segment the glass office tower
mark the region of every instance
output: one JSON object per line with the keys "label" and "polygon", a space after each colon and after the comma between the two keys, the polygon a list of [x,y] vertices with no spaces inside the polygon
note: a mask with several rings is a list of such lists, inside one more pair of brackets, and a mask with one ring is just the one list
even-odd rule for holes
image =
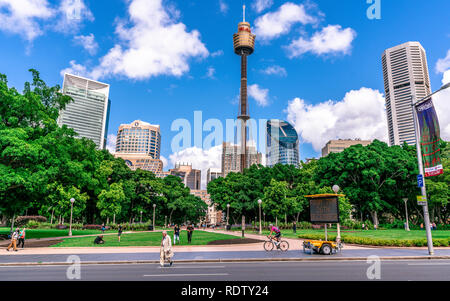
{"label": "glass office tower", "polygon": [[64,77],[63,90],[63,94],[70,96],[74,99],[74,102],[69,103],[64,110],[61,111],[58,120],[59,125],[66,125],[76,131],[80,137],[84,137],[90,139],[96,144],[98,149],[104,149],[106,145],[108,126],[110,104],[109,95],[109,85],[82,77],[65,73]]}
{"label": "glass office tower", "polygon": [[266,131],[267,136],[266,153],[266,166],[271,167],[278,163],[283,164],[299,165],[299,141],[297,132],[292,125],[285,121],[279,120],[269,120],[267,123]]}

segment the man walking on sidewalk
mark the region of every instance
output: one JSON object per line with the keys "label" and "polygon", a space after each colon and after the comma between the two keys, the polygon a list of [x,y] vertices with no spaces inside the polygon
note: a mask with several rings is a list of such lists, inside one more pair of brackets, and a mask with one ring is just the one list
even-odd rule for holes
{"label": "man walking on sidewalk", "polygon": [[11,235],[11,242],[9,246],[8,246],[6,250],[9,251],[10,248],[13,248],[14,251],[17,251],[17,245],[16,247],[18,237],[19,235],[19,228],[17,228],[16,231],[14,231]]}
{"label": "man walking on sidewalk", "polygon": [[161,267],[164,267],[165,260],[169,261],[170,266],[172,266],[173,262],[171,258],[172,258],[174,254],[172,250],[172,246],[170,237],[165,230],[162,233],[163,236],[161,244],[160,253],[160,263]]}
{"label": "man walking on sidewalk", "polygon": [[21,244],[22,245],[22,249],[24,248],[25,234],[26,229],[25,226],[21,232],[20,232],[18,240],[18,246],[19,248]]}
{"label": "man walking on sidewalk", "polygon": [[180,233],[180,227],[176,224],[174,228],[174,240],[173,244],[175,245],[178,240],[178,243],[180,243],[180,237],[179,239]]}
{"label": "man walking on sidewalk", "polygon": [[194,230],[194,228],[192,224],[191,224],[187,226],[187,231],[188,243],[190,244],[192,239],[192,235]]}

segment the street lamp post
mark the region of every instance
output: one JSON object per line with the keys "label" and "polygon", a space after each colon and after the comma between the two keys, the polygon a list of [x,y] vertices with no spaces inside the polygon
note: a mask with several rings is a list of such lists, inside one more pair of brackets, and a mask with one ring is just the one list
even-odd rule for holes
{"label": "street lamp post", "polygon": [[[420,144],[420,133],[418,119],[416,110],[416,106],[420,104],[424,101],[428,99],[433,95],[440,91],[441,91],[450,87],[450,83],[447,83],[435,92],[423,98],[418,101],[415,101],[415,96],[411,94],[411,99],[413,114],[414,125],[416,142],[417,160],[418,160],[419,173],[423,178],[424,176],[421,147]],[[429,255],[433,255],[434,253],[432,237],[431,232],[429,214],[427,201],[423,206],[423,213],[426,231],[428,248]],[[426,191],[425,182],[424,180],[422,185],[421,190],[422,197],[426,199]]]}
{"label": "street lamp post", "polygon": [[165,216],[165,221],[164,228],[167,228],[167,216]]}
{"label": "street lamp post", "polygon": [[[340,242],[341,238],[340,227],[340,223],[337,223],[337,233],[336,242]],[[336,195],[339,192],[340,188],[338,185],[334,185],[332,188],[332,189],[335,193]]]}
{"label": "street lamp post", "polygon": [[227,230],[229,230],[229,212],[230,204],[227,204]]}
{"label": "street lamp post", "polygon": [[259,233],[261,236],[262,232],[261,216],[261,208],[262,200],[260,199],[258,200],[259,208]]}
{"label": "street lamp post", "polygon": [[73,205],[75,201],[75,199],[73,198],[70,199],[71,205],[71,210],[70,221],[69,232],[69,236],[72,236],[72,223],[73,209]]}
{"label": "street lamp post", "polygon": [[143,211],[140,211],[140,223],[142,223],[142,217]]}
{"label": "street lamp post", "polygon": [[408,217],[407,204],[408,198],[403,198],[403,200],[405,204],[406,221],[406,229],[404,230],[409,231],[410,231]]}
{"label": "street lamp post", "polygon": [[153,231],[155,231],[155,212],[156,204],[153,204]]}

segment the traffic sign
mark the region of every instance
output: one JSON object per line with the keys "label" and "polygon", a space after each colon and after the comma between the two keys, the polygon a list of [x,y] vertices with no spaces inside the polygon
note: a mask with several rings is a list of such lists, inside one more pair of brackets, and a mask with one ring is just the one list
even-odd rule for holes
{"label": "traffic sign", "polygon": [[418,205],[423,206],[427,205],[427,198],[424,196],[417,196],[417,201]]}
{"label": "traffic sign", "polygon": [[417,184],[419,188],[423,187],[424,182],[423,179],[423,175],[419,174],[418,176],[417,174]]}

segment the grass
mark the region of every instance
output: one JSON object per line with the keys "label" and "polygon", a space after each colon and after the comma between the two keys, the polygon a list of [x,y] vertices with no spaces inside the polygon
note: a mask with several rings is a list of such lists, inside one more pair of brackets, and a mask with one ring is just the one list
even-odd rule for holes
{"label": "grass", "polygon": [[[38,238],[42,238],[59,237],[68,236],[69,229],[57,230],[59,229],[26,229],[26,239]],[[101,230],[72,230],[72,235],[76,236],[77,235],[101,234]],[[5,234],[7,235],[11,232],[9,227],[0,227],[0,234]],[[117,233],[117,230],[112,230],[110,231],[105,231],[105,233]]]}
{"label": "grass", "polygon": [[[161,242],[162,236],[161,232],[148,232],[144,233],[123,233],[121,237],[121,241],[119,244],[117,235],[105,235],[103,238],[106,244],[100,245],[94,245],[93,242],[96,237],[89,237],[67,238],[62,242],[52,246],[53,247],[108,247],[131,246],[159,246]],[[195,230],[193,234],[191,245],[205,245],[209,242],[217,240],[234,239],[237,237],[225,234],[205,232],[206,231]],[[187,231],[181,231],[180,236],[180,244],[176,245],[187,245]],[[173,244],[173,231],[168,231],[168,235],[170,235]]]}

